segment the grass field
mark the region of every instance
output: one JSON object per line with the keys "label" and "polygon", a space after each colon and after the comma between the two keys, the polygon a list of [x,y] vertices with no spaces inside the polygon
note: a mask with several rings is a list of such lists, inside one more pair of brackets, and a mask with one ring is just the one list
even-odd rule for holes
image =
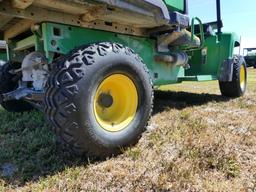
{"label": "grass field", "polygon": [[135,147],[128,149],[121,155],[102,161],[93,161],[85,157],[81,158],[73,156],[59,145],[56,138],[49,130],[49,126],[45,121],[43,114],[35,111],[31,113],[18,114],[8,113],[1,109],[0,114],[0,191],[252,191],[256,191],[256,70],[250,69],[248,91],[245,97],[231,100],[221,97],[217,82],[191,83],[186,83],[179,85],[163,87],[162,89],[172,91],[156,93],[154,112],[147,130],[139,142]]}

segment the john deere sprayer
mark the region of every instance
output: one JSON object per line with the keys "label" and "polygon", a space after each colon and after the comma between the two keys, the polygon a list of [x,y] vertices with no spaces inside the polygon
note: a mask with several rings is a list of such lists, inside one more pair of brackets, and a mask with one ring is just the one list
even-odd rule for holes
{"label": "john deere sprayer", "polygon": [[18,112],[37,108],[43,111],[52,126],[54,131],[66,145],[79,154],[104,157],[116,154],[122,149],[136,143],[145,129],[152,112],[154,88],[164,85],[179,83],[186,81],[205,81],[218,80],[222,96],[239,97],[245,93],[247,80],[246,67],[243,57],[233,54],[234,48],[240,45],[238,37],[233,33],[225,33],[221,31],[222,26],[220,8],[220,0],[216,0],[217,14],[217,21],[203,24],[199,18],[189,18],[187,13],[189,8],[187,0],[55,0],[0,0],[0,38],[5,42],[0,51],[0,58],[5,61],[0,68],[0,84],[1,104],[7,111]]}

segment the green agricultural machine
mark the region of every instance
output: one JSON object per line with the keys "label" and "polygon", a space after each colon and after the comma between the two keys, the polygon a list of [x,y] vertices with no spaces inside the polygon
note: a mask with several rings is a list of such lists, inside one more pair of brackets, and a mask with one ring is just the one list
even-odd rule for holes
{"label": "green agricultural machine", "polygon": [[104,157],[119,153],[124,148],[136,143],[147,126],[153,107],[154,89],[160,86],[188,81],[205,81],[218,80],[222,96],[235,97],[242,96],[246,90],[247,80],[246,65],[243,57],[233,53],[234,48],[240,45],[239,38],[233,33],[223,33],[220,8],[220,0],[216,0],[217,14],[217,21],[203,24],[199,18],[194,18],[190,21],[188,14],[188,0],[38,0],[0,0],[0,39],[6,41],[6,57],[1,50],[1,58],[7,61],[0,67],[0,82],[1,104],[7,111],[19,112],[37,108],[43,111],[56,133],[64,144],[78,154],[86,154],[90,156]]}
{"label": "green agricultural machine", "polygon": [[244,48],[243,53],[245,61],[246,61],[247,67],[252,67],[256,68],[256,48]]}

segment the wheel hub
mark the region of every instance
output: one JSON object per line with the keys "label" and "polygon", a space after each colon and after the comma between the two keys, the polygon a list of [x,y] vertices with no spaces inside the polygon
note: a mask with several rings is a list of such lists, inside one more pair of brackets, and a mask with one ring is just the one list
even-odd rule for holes
{"label": "wheel hub", "polygon": [[95,117],[100,127],[107,131],[112,132],[116,132],[121,131],[127,127],[133,120],[136,114],[138,105],[138,94],[137,89],[134,83],[128,76],[121,74],[114,74],[105,78],[99,85],[94,96],[94,106],[93,108]]}
{"label": "wheel hub", "polygon": [[98,102],[98,103],[101,107],[106,108],[110,108],[113,104],[113,97],[108,93],[102,93],[99,95]]}

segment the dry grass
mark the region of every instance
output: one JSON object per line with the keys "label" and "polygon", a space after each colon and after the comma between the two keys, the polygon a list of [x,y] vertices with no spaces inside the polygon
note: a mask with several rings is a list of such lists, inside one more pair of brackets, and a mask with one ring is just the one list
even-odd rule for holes
{"label": "dry grass", "polygon": [[230,100],[220,96],[217,82],[193,83],[164,87],[161,89],[173,91],[165,92],[158,92],[156,95],[154,113],[147,131],[136,146],[127,150],[120,156],[111,158],[105,161],[91,162],[87,159],[80,159],[72,156],[67,152],[61,151],[56,143],[53,135],[49,132],[41,114],[35,112],[31,114],[14,115],[0,111],[0,168],[9,164],[12,168],[12,174],[8,176],[0,176],[0,191],[114,191],[252,191],[256,191],[256,78],[256,71],[251,69],[249,79],[249,87],[246,97]]}

